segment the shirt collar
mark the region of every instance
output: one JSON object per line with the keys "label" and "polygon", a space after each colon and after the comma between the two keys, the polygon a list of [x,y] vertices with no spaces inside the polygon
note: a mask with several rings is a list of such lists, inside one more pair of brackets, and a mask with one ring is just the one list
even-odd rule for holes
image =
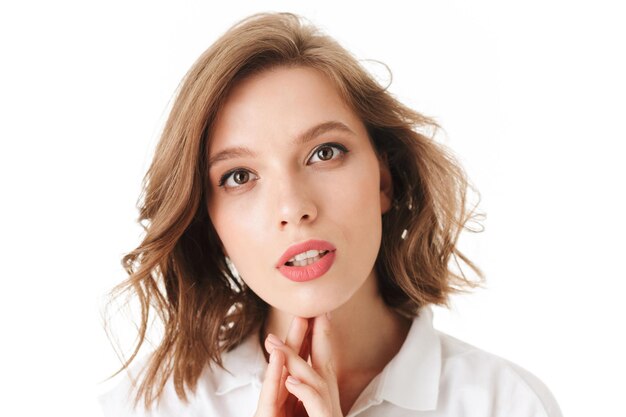
{"label": "shirt collar", "polygon": [[[374,385],[365,389],[369,392],[371,387],[378,401],[386,400],[403,408],[414,410],[434,410],[437,406],[441,368],[441,349],[439,337],[433,326],[433,313],[429,306],[420,308],[418,316],[414,318],[407,337],[400,350],[385,367]],[[261,384],[263,375],[267,366],[258,338],[258,331],[254,331],[242,343],[233,350],[223,354],[223,364],[226,369],[216,368],[217,395],[222,395],[232,390],[251,383]]]}
{"label": "shirt collar", "polygon": [[406,339],[400,350],[392,360],[387,364],[382,373],[377,391],[379,399],[391,402],[401,407],[413,410],[434,410],[437,406],[441,368],[441,347],[439,337],[432,325],[433,315],[431,307],[425,306],[420,309],[418,316],[414,318]]}

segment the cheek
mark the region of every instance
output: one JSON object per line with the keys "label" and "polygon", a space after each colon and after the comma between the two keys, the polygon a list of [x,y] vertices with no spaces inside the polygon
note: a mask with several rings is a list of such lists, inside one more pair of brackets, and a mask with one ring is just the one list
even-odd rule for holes
{"label": "cheek", "polygon": [[231,258],[237,257],[237,252],[243,252],[247,251],[253,242],[252,239],[261,235],[255,228],[258,228],[261,223],[259,218],[260,210],[252,210],[250,205],[235,203],[228,204],[225,202],[218,202],[210,210],[211,219],[223,245],[226,251]]}
{"label": "cheek", "polygon": [[378,175],[372,173],[372,169],[371,164],[364,164],[354,171],[353,173],[341,186],[341,190],[335,190],[333,195],[341,197],[348,210],[354,210],[350,213],[355,220],[359,220],[367,222],[380,216],[380,203],[379,192],[380,188]]}
{"label": "cheek", "polygon": [[382,230],[382,224],[380,204],[380,187],[378,175],[372,175],[372,169],[371,164],[365,164],[358,169],[353,170],[349,176],[344,177],[332,185],[332,189],[328,191],[327,212],[334,219],[334,223],[343,231],[344,237],[351,245],[358,246],[360,250],[369,255],[378,252]]}

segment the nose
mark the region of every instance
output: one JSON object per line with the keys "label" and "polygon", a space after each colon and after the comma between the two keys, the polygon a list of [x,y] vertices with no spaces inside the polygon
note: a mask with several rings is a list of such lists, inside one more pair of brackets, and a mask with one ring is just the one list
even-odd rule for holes
{"label": "nose", "polygon": [[277,190],[276,199],[278,205],[279,223],[279,228],[282,230],[290,226],[300,226],[307,223],[312,223],[317,218],[318,212],[318,208],[314,198],[315,192],[313,188],[309,187],[293,178],[283,180]]}

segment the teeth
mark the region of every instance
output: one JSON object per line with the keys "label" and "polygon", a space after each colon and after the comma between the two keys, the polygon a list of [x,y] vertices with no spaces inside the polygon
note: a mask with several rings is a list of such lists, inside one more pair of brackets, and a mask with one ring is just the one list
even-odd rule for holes
{"label": "teeth", "polygon": [[308,250],[310,251],[303,252],[297,255],[289,260],[291,262],[298,261],[302,261],[308,258],[313,258],[320,255],[320,251],[316,250]]}
{"label": "teeth", "polygon": [[315,250],[310,250],[297,255],[295,256],[296,260],[300,261],[304,260],[308,258],[312,258],[319,255],[319,251]]}
{"label": "teeth", "polygon": [[293,262],[293,266],[297,266],[300,267],[309,265],[319,260],[320,258],[320,256],[316,256],[313,258],[306,258],[305,260],[297,261]]}
{"label": "teeth", "polygon": [[290,259],[288,263],[292,264],[295,266],[305,266],[315,262],[321,258],[321,256],[328,252],[327,250],[317,251],[319,250],[308,250],[310,251],[303,252]]}

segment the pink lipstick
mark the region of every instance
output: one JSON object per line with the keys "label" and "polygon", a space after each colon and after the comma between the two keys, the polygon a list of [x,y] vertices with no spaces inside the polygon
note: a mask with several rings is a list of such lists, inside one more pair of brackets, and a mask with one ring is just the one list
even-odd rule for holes
{"label": "pink lipstick", "polygon": [[[336,248],[328,242],[320,240],[310,240],[305,242],[289,247],[281,257],[276,266],[280,273],[290,280],[297,282],[303,282],[315,279],[325,274],[332,266],[334,262]],[[301,256],[305,253],[314,250],[320,252],[316,261],[308,265],[297,266],[293,261],[297,254]]]}

